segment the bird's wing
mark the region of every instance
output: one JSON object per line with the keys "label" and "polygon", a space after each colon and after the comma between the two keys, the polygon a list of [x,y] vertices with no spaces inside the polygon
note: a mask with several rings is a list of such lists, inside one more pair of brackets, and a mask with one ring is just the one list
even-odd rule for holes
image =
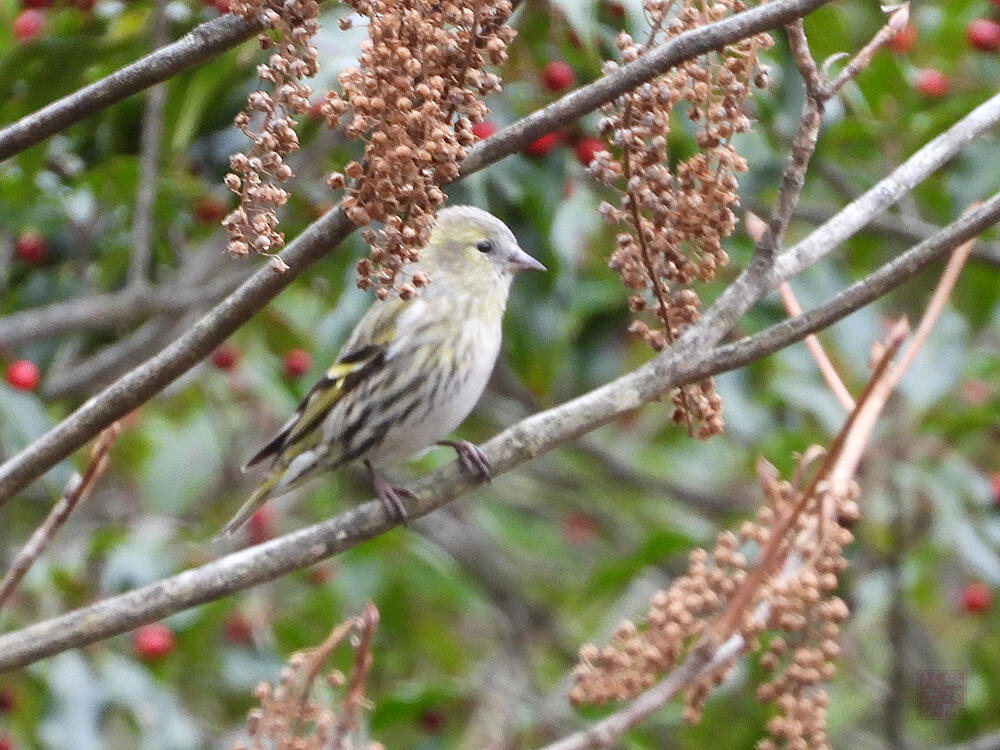
{"label": "bird's wing", "polygon": [[249,468],[269,458],[275,459],[271,472],[219,534],[228,535],[238,529],[271,495],[280,483],[283,490],[291,489],[295,481],[304,479],[312,467],[312,462],[293,470],[294,478],[284,476],[297,457],[315,447],[321,439],[318,429],[330,411],[339,401],[383,367],[388,359],[389,346],[397,332],[397,325],[407,309],[407,304],[397,298],[375,304],[358,324],[336,361],[310,390],[278,434],[249,459],[244,468]]}
{"label": "bird's wing", "polygon": [[289,448],[294,449],[296,443],[318,427],[334,405],[347,393],[384,364],[386,349],[385,344],[368,344],[339,358],[326,372],[302,400],[296,410],[277,435],[247,461],[245,468],[251,467],[270,457],[293,459],[297,453],[289,454]]}
{"label": "bird's wing", "polygon": [[401,300],[394,298],[373,304],[357,325],[334,363],[304,397],[295,411],[276,436],[264,446],[245,464],[246,469],[270,457],[278,459],[292,459],[295,455],[286,455],[286,450],[318,427],[334,405],[360,383],[384,365],[388,358],[388,348],[395,337],[400,317],[406,312],[407,304]]}

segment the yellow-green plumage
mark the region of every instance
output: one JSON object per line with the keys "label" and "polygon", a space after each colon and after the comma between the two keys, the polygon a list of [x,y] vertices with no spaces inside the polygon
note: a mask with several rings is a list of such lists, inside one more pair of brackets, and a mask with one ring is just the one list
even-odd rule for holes
{"label": "yellow-green plumage", "polygon": [[272,458],[271,472],[221,533],[234,532],[267,498],[285,493],[316,475],[357,459],[380,467],[392,464],[446,437],[466,416],[481,395],[499,352],[502,320],[511,281],[516,271],[544,267],[519,248],[513,235],[501,221],[480,209],[460,206],[442,210],[420,262],[403,268],[403,275],[424,271],[432,281],[415,299],[403,300],[395,296],[375,302],[357,325],[332,366],[306,396],[279,434],[251,459],[247,466]]}

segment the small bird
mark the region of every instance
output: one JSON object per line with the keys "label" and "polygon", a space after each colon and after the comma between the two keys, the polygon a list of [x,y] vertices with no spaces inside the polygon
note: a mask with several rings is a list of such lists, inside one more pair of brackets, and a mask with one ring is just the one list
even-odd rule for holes
{"label": "small bird", "polygon": [[471,206],[453,206],[440,211],[420,261],[403,267],[399,273],[410,276],[422,270],[431,281],[417,296],[406,301],[395,294],[374,303],[355,328],[334,363],[308,393],[277,435],[247,462],[247,468],[271,458],[271,472],[219,534],[231,535],[268,499],[286,493],[320,473],[360,459],[388,513],[402,520],[407,516],[400,497],[411,493],[390,483],[375,469],[397,462],[435,443],[454,447],[464,468],[488,480],[491,469],[482,451],[469,442],[444,440],[474,408],[487,383],[500,350],[502,319],[514,274],[524,270],[545,270],[544,266],[518,246],[515,236],[505,224],[487,212]]}

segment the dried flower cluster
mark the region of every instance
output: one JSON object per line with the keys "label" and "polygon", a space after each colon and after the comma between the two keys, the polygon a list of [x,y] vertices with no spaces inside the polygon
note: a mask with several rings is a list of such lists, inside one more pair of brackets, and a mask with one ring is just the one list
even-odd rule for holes
{"label": "dried flower cluster", "polygon": [[[627,224],[627,231],[619,233],[611,264],[628,288],[638,291],[628,300],[632,313],[653,312],[659,324],[655,328],[638,318],[629,327],[657,351],[673,343],[681,332],[699,317],[699,296],[689,285],[696,281],[709,282],[728,260],[720,241],[731,233],[737,220],[732,208],[738,204],[736,174],[746,170],[746,163],[732,145],[732,137],[751,128],[743,106],[754,85],[766,86],[766,76],[758,69],[757,52],[772,45],[769,35],[760,34],[727,46],[723,50],[687,61],[605,106],[599,129],[620,156],[599,152],[589,167],[597,179],[622,189],[619,205],[602,204],[601,213],[608,222]],[[652,27],[647,41],[640,45],[622,31],[616,43],[626,64],[638,59],[657,42],[718,20],[745,7],[742,0],[697,1],[646,0],[643,4]],[[722,431],[721,406],[710,378],[672,393],[675,421],[686,424],[693,437],[706,438]],[[687,117],[695,124],[698,152],[669,169],[667,139],[672,111],[679,102],[687,102]],[[605,74],[617,69],[616,62],[605,62]]]}
{"label": "dried flower cluster", "polygon": [[[277,687],[261,682],[253,692],[260,705],[249,712],[246,725],[251,744],[235,743],[233,750],[383,750],[379,743],[359,741],[357,732],[361,708],[367,705],[364,690],[372,659],[370,648],[373,633],[378,621],[378,611],[369,601],[363,614],[338,625],[321,645],[314,649],[293,654],[282,672]],[[313,688],[326,659],[348,636],[352,636],[354,656],[350,675],[346,677],[336,669],[326,676],[326,685],[335,690],[344,689],[344,694],[338,705],[323,706],[313,695]]]}
{"label": "dried flower cluster", "polygon": [[[847,606],[834,593],[846,563],[842,552],[853,536],[844,525],[858,518],[857,485],[836,493],[825,483],[810,482],[805,491],[797,487],[817,450],[802,458],[794,482],[780,481],[771,465],[760,463],[761,484],[768,501],[753,520],[744,522],[738,533],[721,531],[711,554],[699,549],[692,552],[688,570],[667,590],[656,593],[641,628],[626,620],[617,630],[610,645],[599,648],[588,644],[582,648],[570,697],[575,704],[629,699],[650,686],[698,645],[717,645],[735,632],[743,637],[744,651],[759,652],[762,667],[773,676],[757,690],[761,700],[774,702],[779,713],[767,724],[771,737],[760,742],[762,750],[785,748],[826,748],[825,719],[826,693],[818,686],[833,676],[839,626],[848,616]],[[685,720],[696,721],[709,691],[722,681],[734,662],[731,658],[689,686],[685,693]],[[747,550],[759,551],[752,566],[746,558]]]}
{"label": "dried flower cluster", "polygon": [[375,286],[380,298],[394,288],[405,297],[412,296],[427,279],[409,279],[396,286],[397,273],[404,264],[416,260],[433,227],[433,213],[446,199],[439,186],[457,178],[460,164],[475,141],[471,127],[489,112],[481,97],[500,90],[500,77],[481,68],[502,63],[514,31],[504,24],[512,11],[510,1],[454,0],[431,4],[417,0],[349,0],[350,5],[367,20],[369,38],[362,43],[360,67],[346,69],[338,77],[344,93],[327,92],[323,110],[330,128],[343,121],[348,137],[366,139],[363,157],[329,178],[331,188],[348,188],[342,204],[349,219],[359,227],[381,222],[379,231],[369,227],[363,235],[371,248],[371,257],[358,263],[359,287]]}
{"label": "dried flower cluster", "polygon": [[240,197],[240,205],[222,221],[230,236],[228,251],[235,256],[244,256],[252,249],[271,258],[275,270],[284,271],[286,266],[275,253],[284,244],[284,235],[276,229],[278,222],[276,210],[288,200],[288,193],[276,184],[292,178],[292,170],[284,161],[285,156],[299,147],[293,115],[307,113],[312,89],[301,81],[317,73],[317,49],[308,43],[318,29],[318,0],[232,0],[230,6],[233,13],[247,20],[262,18],[275,37],[263,33],[259,38],[261,48],[273,51],[267,62],[256,67],[258,75],[271,91],[255,90],[248,97],[247,108],[236,116],[234,124],[253,141],[249,153],[235,153],[230,160],[231,172],[225,176],[226,187]]}

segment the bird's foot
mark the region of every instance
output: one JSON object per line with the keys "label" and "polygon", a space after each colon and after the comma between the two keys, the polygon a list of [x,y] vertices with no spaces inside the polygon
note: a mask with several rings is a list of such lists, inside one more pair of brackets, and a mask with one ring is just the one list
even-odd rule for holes
{"label": "bird's foot", "polygon": [[492,477],[491,467],[485,453],[476,445],[468,441],[462,440],[458,441],[442,440],[437,444],[452,447],[456,452],[461,465],[470,473],[485,481],[490,481]]}
{"label": "bird's foot", "polygon": [[383,505],[388,516],[393,519],[402,522],[407,522],[408,514],[402,501],[403,497],[414,499],[416,494],[407,488],[393,484],[376,472],[370,462],[366,460],[364,464],[376,492]]}

